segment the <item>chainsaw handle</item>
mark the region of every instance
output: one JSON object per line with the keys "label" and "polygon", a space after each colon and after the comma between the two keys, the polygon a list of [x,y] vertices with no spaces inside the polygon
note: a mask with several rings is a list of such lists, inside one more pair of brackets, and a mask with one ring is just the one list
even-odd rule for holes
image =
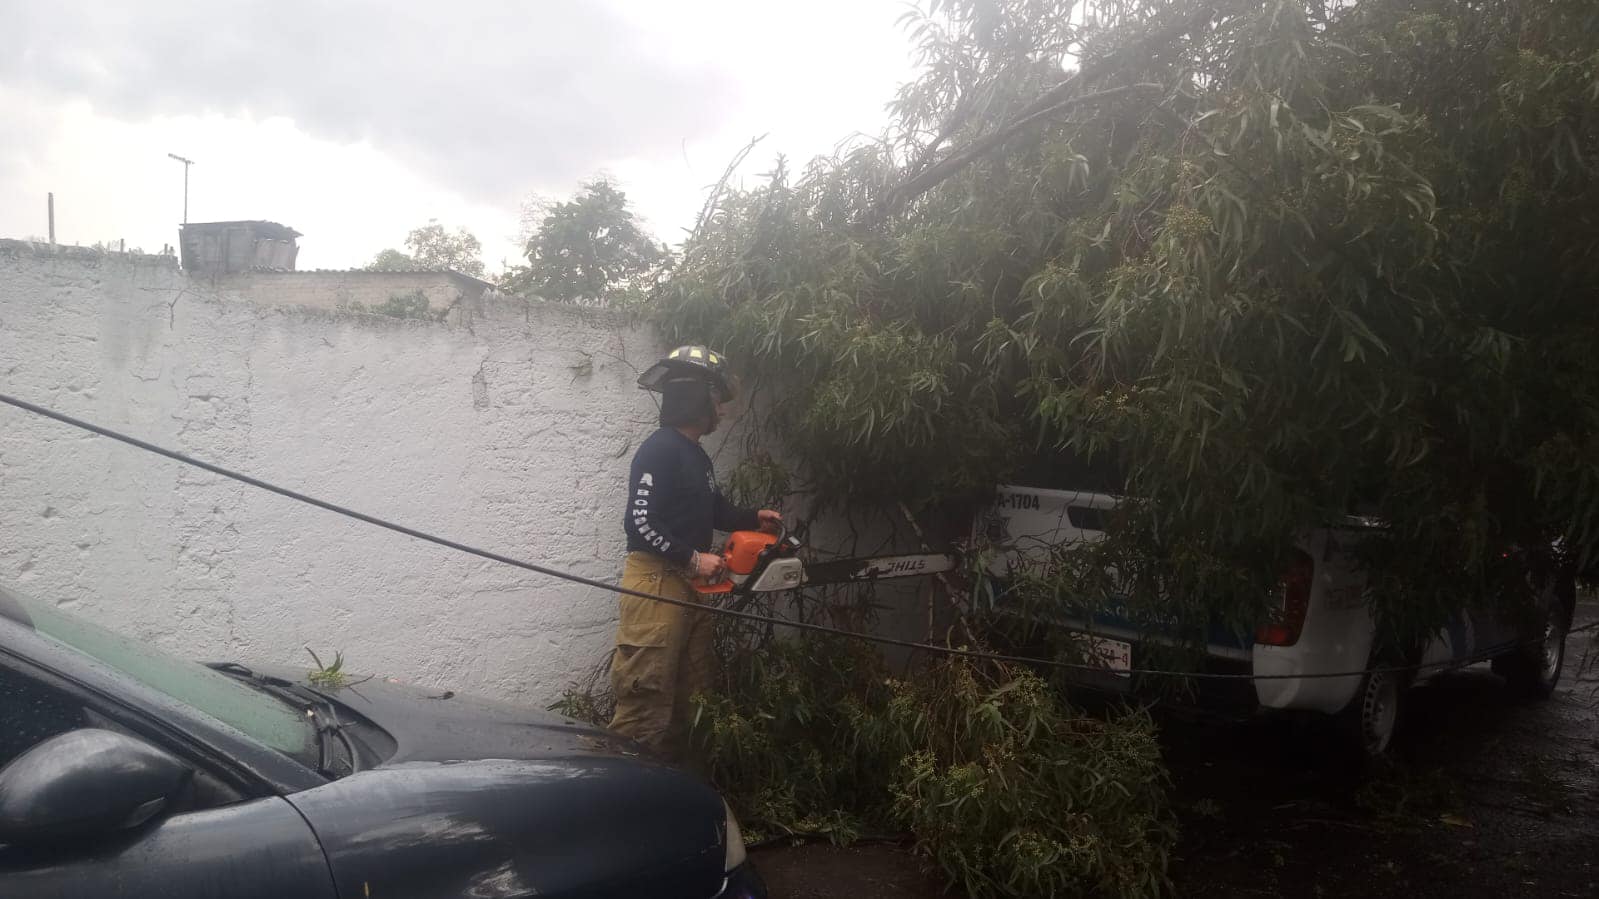
{"label": "chainsaw handle", "polygon": [[786,528],[779,522],[778,534],[765,530],[742,530],[732,532],[717,555],[720,559],[718,570],[709,577],[695,578],[693,582],[696,590],[702,593],[723,593],[737,590],[749,577],[759,574],[759,569],[775,556],[787,554],[782,548],[774,551],[774,547],[786,547],[793,539],[786,536]]}
{"label": "chainsaw handle", "polygon": [[[714,582],[727,570],[727,560],[724,554],[710,551],[695,551],[691,558],[690,571],[691,579],[708,582]],[[708,573],[699,569],[701,560],[710,559],[715,561],[715,567]]]}

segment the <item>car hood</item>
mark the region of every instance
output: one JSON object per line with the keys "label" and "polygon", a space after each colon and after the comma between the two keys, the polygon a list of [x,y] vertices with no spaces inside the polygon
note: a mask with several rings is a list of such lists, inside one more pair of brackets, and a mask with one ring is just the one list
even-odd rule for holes
{"label": "car hood", "polygon": [[493,759],[539,760],[581,755],[646,756],[636,743],[606,730],[547,712],[441,689],[421,689],[390,679],[352,677],[349,685],[334,689],[307,685],[303,670],[264,666],[252,668],[258,673],[292,681],[338,704],[343,718],[350,712],[383,730],[394,740],[393,752],[382,752],[385,766],[414,762],[445,762]]}
{"label": "car hood", "polygon": [[477,899],[539,896],[560,899],[705,899],[718,894],[725,877],[725,810],[716,792],[684,771],[615,756],[592,755],[543,760],[495,760],[391,764],[360,772],[287,797],[314,830],[326,856],[340,896],[394,899]]}
{"label": "car hood", "polygon": [[[425,690],[384,679],[355,680],[339,689],[310,688],[337,704],[341,719],[357,719],[352,735],[367,739],[360,718],[382,729],[396,744],[378,765],[287,796],[316,833],[341,896],[378,896],[399,899],[535,896],[579,899],[648,896],[658,899],[701,899],[717,894],[725,878],[725,811],[718,793],[688,773],[648,759],[632,742],[561,716],[439,689]],[[260,673],[305,684],[303,671],[255,669]]]}

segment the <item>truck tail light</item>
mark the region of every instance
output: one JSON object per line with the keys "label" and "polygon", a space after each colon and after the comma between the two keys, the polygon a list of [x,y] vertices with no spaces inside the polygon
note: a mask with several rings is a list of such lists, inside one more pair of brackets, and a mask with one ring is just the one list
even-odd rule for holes
{"label": "truck tail light", "polygon": [[1314,562],[1311,556],[1300,550],[1295,550],[1292,560],[1280,583],[1281,605],[1271,613],[1269,620],[1258,626],[1255,637],[1255,643],[1278,646],[1292,646],[1299,639],[1308,611],[1313,583]]}

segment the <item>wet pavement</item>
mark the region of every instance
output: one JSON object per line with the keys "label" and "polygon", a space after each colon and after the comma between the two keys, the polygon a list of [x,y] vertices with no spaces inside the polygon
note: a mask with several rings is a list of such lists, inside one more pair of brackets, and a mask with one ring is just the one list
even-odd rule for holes
{"label": "wet pavement", "polygon": [[[1570,637],[1561,684],[1552,698],[1535,704],[1515,700],[1486,664],[1448,673],[1410,691],[1391,763],[1356,772],[1341,764],[1314,735],[1270,719],[1230,725],[1170,725],[1165,732],[1185,834],[1172,873],[1183,896],[1446,897],[1457,899],[1510,896],[1599,897],[1599,645],[1596,630]],[[1576,626],[1599,621],[1599,604],[1584,602],[1577,607]]]}
{"label": "wet pavement", "polygon": [[[1384,897],[1469,899],[1522,896],[1599,898],[1599,630],[1571,636],[1562,681],[1555,695],[1540,704],[1516,701],[1486,664],[1448,673],[1409,692],[1392,762],[1359,772],[1342,763],[1320,732],[1273,719],[1205,723],[1168,718],[1162,724],[1184,836],[1171,869],[1177,895],[1200,897]],[[842,896],[941,896],[941,880],[901,846],[871,845],[846,849],[811,845],[762,850],[753,855],[771,883],[773,899]],[[1579,602],[1575,626],[1599,622],[1599,602]]]}

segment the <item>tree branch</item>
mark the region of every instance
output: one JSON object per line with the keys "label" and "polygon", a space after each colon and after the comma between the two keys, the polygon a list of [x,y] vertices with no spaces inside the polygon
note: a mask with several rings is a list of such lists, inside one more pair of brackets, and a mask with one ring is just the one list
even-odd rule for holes
{"label": "tree branch", "polygon": [[1070,108],[1137,93],[1164,93],[1164,86],[1154,83],[1139,83],[1076,96],[1069,96],[1053,104],[1024,115],[976,139],[960,150],[952,153],[892,191],[879,214],[879,220],[893,214],[914,199],[932,188],[999,144],[1040,121]]}
{"label": "tree branch", "polygon": [[715,184],[704,205],[686,244],[691,246],[695,239],[699,237],[704,227],[710,218],[720,197],[732,175],[752,151],[767,135],[764,134],[754,138],[732,157],[720,178]]}
{"label": "tree branch", "polygon": [[888,193],[872,220],[874,224],[894,215],[915,199],[1018,132],[1066,108],[1160,86],[1146,83],[1129,85],[1088,94],[1072,94],[1084,82],[1108,74],[1129,58],[1148,57],[1157,48],[1210,21],[1221,9],[1221,3],[1210,3],[1203,6],[1192,15],[1084,67],[1028,104],[1010,121],[955,151],[925,170],[913,175],[904,183]]}

